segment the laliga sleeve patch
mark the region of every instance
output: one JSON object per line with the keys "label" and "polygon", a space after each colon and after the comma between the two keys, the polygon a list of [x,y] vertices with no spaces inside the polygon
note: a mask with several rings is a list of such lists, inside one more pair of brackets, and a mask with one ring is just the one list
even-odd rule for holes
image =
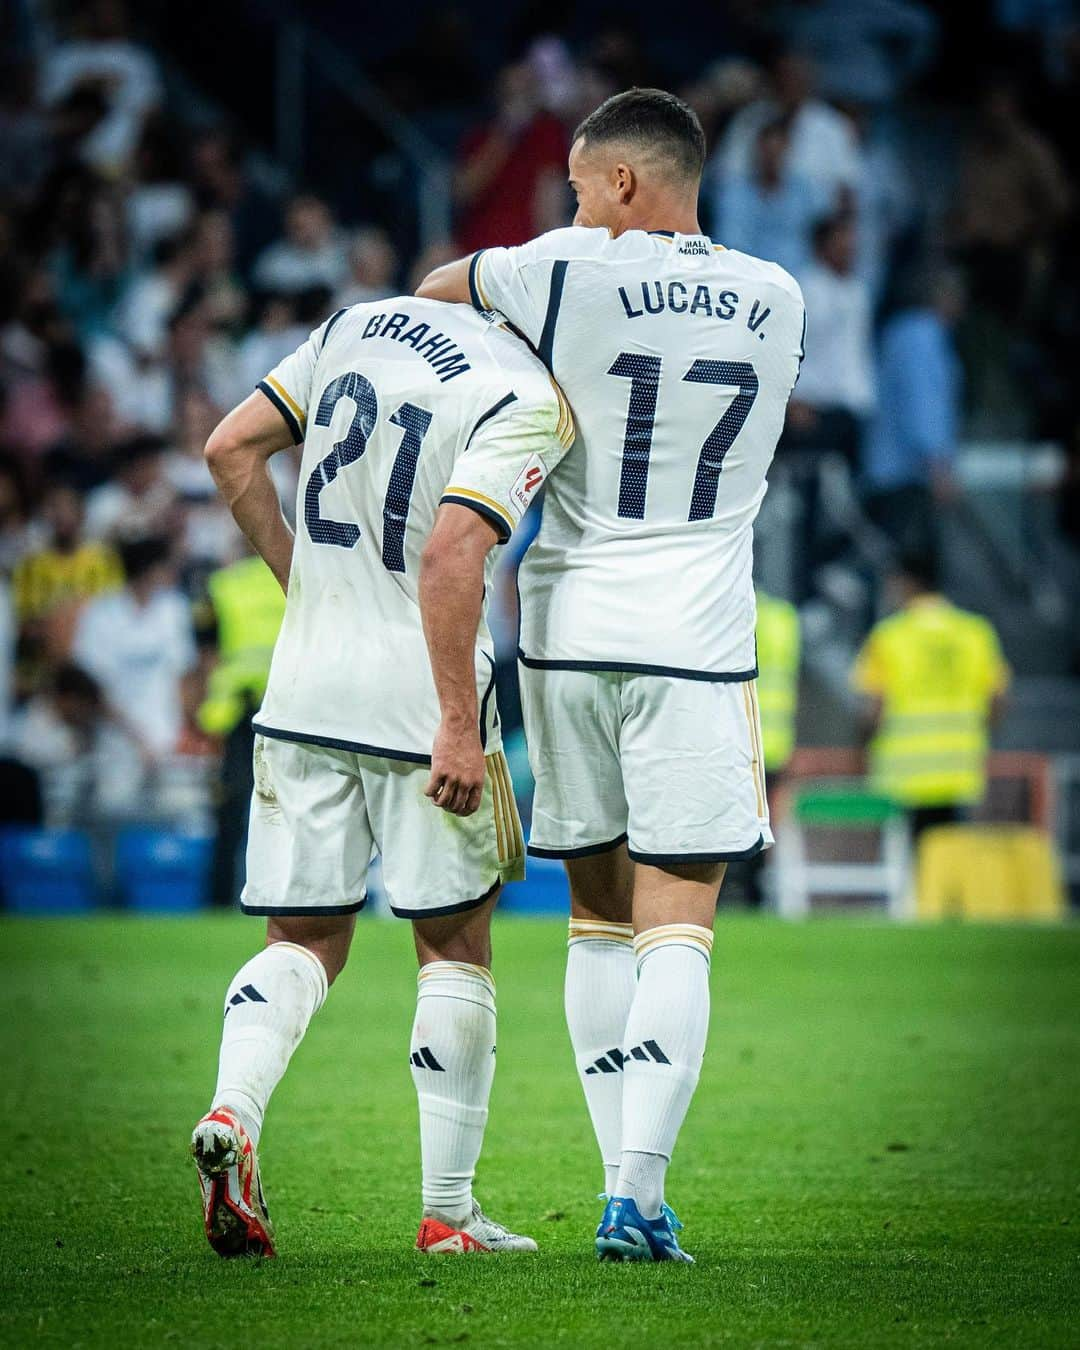
{"label": "laliga sleeve patch", "polygon": [[547,470],[541,455],[533,454],[528,460],[510,490],[510,499],[520,513],[524,514],[540,487],[547,477]]}

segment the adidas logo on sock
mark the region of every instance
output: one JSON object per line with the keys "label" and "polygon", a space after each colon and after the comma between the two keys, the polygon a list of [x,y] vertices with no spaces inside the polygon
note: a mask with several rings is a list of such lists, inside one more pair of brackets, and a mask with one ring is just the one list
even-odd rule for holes
{"label": "adidas logo on sock", "polygon": [[266,999],[253,985],[249,984],[242,987],[240,991],[235,994],[229,999],[225,1009],[226,1016],[231,1008],[245,1002],[266,1003]]}
{"label": "adidas logo on sock", "polygon": [[620,1071],[627,1059],[632,1058],[647,1062],[651,1060],[659,1064],[670,1064],[670,1061],[656,1041],[650,1039],[624,1053],[618,1049],[610,1049],[585,1070],[586,1075],[601,1073],[614,1073]]}
{"label": "adidas logo on sock", "polygon": [[428,1046],[424,1046],[411,1053],[410,1061],[416,1068],[426,1068],[434,1071],[445,1072],[443,1067],[436,1058]]}

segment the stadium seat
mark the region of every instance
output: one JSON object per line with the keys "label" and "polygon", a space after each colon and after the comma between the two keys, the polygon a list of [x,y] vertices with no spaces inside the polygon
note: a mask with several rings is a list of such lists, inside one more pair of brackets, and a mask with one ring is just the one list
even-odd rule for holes
{"label": "stadium seat", "polygon": [[208,878],[212,841],[209,837],[158,829],[133,827],[120,832],[116,848],[116,878],[122,901],[130,909],[138,912],[165,914],[189,913],[200,909],[206,902]]}
{"label": "stadium seat", "polygon": [[530,857],[527,863],[527,876],[524,882],[510,885],[505,888],[499,906],[500,911],[515,914],[569,916],[569,893],[564,864],[559,860]]}
{"label": "stadium seat", "polygon": [[90,845],[86,836],[78,831],[12,827],[0,832],[0,882],[6,907],[12,913],[27,915],[71,915],[89,912],[95,907],[96,894]]}
{"label": "stadium seat", "polygon": [[1066,902],[1060,863],[1048,834],[1032,827],[978,826],[950,825],[926,830],[919,843],[916,878],[916,911],[918,918],[935,919],[954,917],[982,920],[1058,920],[1065,916]]}
{"label": "stadium seat", "polygon": [[[891,917],[906,917],[910,910],[911,855],[909,831],[903,809],[888,798],[864,789],[860,784],[807,784],[792,798],[790,817],[778,831],[777,858],[777,909],[785,917],[805,917],[815,895],[848,898],[884,898]],[[842,838],[857,857],[870,850],[870,860],[820,860],[813,858],[808,836],[811,831]]]}

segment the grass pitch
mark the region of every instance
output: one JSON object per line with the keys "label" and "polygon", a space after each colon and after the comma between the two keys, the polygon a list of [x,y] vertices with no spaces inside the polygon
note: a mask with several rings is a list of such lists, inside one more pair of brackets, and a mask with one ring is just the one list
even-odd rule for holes
{"label": "grass pitch", "polygon": [[360,921],[352,962],[312,1026],[270,1108],[261,1159],[281,1255],[273,1262],[220,1262],[204,1243],[187,1135],[212,1090],[223,990],[262,933],[257,920],[214,916],[191,921],[4,922],[0,927],[0,1037],[3,1043],[0,1341],[8,1345],[272,1347],[473,1345],[479,1347],[654,1345],[872,1347],[1077,1345],[1078,1337],[1080,929],[906,928],[839,918],[790,927],[772,920],[721,919],[714,954],[712,1035],[702,1080],[670,1175],[669,1196],[684,1220],[695,1267],[598,1265],[591,1254],[601,1177],[561,1018],[562,923],[506,919],[496,928],[500,1060],[477,1192],[490,1213],[540,1240],[538,1258],[425,1258],[410,1250],[418,1220],[418,1148],[407,1049],[415,986],[408,925]]}

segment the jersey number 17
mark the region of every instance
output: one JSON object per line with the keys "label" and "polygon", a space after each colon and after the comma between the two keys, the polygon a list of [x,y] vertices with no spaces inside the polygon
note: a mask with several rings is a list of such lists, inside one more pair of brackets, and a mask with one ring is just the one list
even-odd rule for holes
{"label": "jersey number 17", "polygon": [[[631,380],[623,453],[618,506],[619,518],[644,519],[651,449],[663,357],[657,355],[622,352],[606,373]],[[684,382],[731,386],[738,392],[701,447],[687,519],[691,521],[711,518],[715,511],[719,481],[725,456],[744,425],[758,393],[758,378],[751,363],[696,359],[683,377]]]}

